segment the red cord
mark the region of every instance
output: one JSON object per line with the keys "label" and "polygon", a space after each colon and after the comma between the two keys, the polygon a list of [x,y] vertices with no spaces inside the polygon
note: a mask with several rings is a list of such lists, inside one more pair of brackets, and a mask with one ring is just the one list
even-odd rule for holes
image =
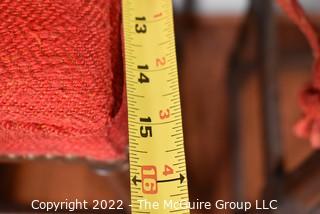
{"label": "red cord", "polygon": [[308,18],[303,9],[300,5],[297,0],[277,0],[279,4],[288,15],[291,20],[299,27],[306,37],[313,51],[313,55],[315,59],[313,70],[313,80],[302,92],[300,99],[300,105],[304,113],[304,117],[296,124],[295,129],[295,133],[300,137],[309,138],[312,144],[316,148],[320,148],[320,45],[319,34],[314,26]]}

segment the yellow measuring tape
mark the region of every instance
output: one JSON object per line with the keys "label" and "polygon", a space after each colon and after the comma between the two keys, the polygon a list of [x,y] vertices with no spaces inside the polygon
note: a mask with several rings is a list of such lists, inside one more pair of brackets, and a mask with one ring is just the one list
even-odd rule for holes
{"label": "yellow measuring tape", "polygon": [[122,0],[123,13],[127,95],[128,103],[130,172],[131,182],[131,199],[132,213],[189,213],[189,209],[185,206],[188,201],[188,192],[181,113],[174,34],[172,0]]}

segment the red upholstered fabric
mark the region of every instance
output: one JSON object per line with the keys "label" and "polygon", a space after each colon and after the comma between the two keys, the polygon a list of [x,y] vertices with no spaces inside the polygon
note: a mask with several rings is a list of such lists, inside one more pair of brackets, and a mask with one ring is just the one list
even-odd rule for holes
{"label": "red upholstered fabric", "polygon": [[126,105],[124,95],[121,44],[120,0],[1,0],[0,5],[0,155],[35,156],[63,156],[84,157],[89,159],[106,161],[124,159],[127,139]]}
{"label": "red upholstered fabric", "polygon": [[319,35],[317,30],[312,24],[305,14],[303,8],[299,4],[297,0],[278,0],[279,5],[281,6],[291,19],[300,29],[304,34],[308,40],[311,47],[312,48],[315,61],[313,69],[313,79],[312,83],[308,84],[302,92],[300,99],[300,105],[302,109],[304,114],[303,118],[299,121],[295,127],[295,133],[299,136],[305,138],[309,138],[313,146],[320,149],[320,44]]}

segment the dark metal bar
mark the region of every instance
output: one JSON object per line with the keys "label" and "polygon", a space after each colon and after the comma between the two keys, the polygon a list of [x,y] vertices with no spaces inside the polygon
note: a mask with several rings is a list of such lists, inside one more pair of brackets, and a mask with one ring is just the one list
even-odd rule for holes
{"label": "dark metal bar", "polygon": [[[239,105],[240,103],[239,96],[237,93],[237,82],[236,78],[231,78],[229,81],[228,97],[229,101],[228,105],[229,107],[229,113],[230,135],[230,147],[232,152],[231,157],[232,168],[233,174],[233,196],[234,200],[241,201],[244,197],[243,192],[244,194],[244,184],[243,177],[244,179],[243,171],[241,150],[240,146],[239,137],[239,128],[240,118]],[[233,66],[237,66],[234,63],[230,69],[233,73]]]}
{"label": "dark metal bar", "polygon": [[241,117],[240,119],[241,112],[239,112],[240,108],[240,99],[239,95],[240,89],[246,77],[252,69],[248,69],[247,65],[253,63],[244,63],[244,60],[241,59],[242,55],[245,50],[246,46],[252,26],[252,18],[253,12],[251,7],[247,13],[243,22],[240,28],[236,42],[228,64],[229,64],[227,81],[228,91],[229,122],[230,126],[230,147],[232,152],[231,157],[231,161],[233,173],[233,199],[239,201],[244,201],[244,172],[242,160],[242,152],[239,139],[240,139],[239,129]]}
{"label": "dark metal bar", "polygon": [[[185,39],[190,33],[195,25],[194,13],[195,7],[195,1],[193,0],[186,0],[183,2],[181,14],[178,14],[174,16],[175,20],[175,31],[176,39],[177,53],[178,67],[179,65],[180,67],[183,56],[183,44]],[[180,68],[179,71],[181,70]]]}
{"label": "dark metal bar", "polygon": [[258,42],[257,46],[258,50],[257,53],[259,68],[259,74],[261,87],[263,119],[264,141],[263,145],[264,155],[264,173],[267,180],[268,189],[266,187],[266,194],[273,198],[281,194],[283,172],[282,161],[282,152],[280,136],[280,122],[279,115],[278,92],[278,82],[276,64],[276,51],[275,20],[272,0],[253,0],[252,3],[256,14]]}
{"label": "dark metal bar", "polygon": [[185,13],[190,14],[192,14],[194,12],[195,8],[195,1],[193,0],[185,0],[184,3],[184,9]]}
{"label": "dark metal bar", "polygon": [[249,72],[241,69],[244,63],[241,56],[244,49],[249,32],[254,27],[257,39],[255,64],[253,62],[253,66],[257,65],[261,87],[264,135],[264,141],[263,145],[264,155],[264,172],[267,182],[266,192],[262,198],[275,198],[275,195],[280,197],[281,192],[283,174],[282,163],[282,152],[280,138],[279,114],[278,109],[279,109],[277,95],[278,91],[276,65],[276,48],[275,25],[272,0],[251,0],[251,6],[246,19],[242,27],[233,53],[230,60],[228,90],[229,103],[230,109],[231,138],[231,146],[233,153],[233,162],[235,179],[234,187],[235,195],[235,199],[239,200],[243,199],[244,187],[243,177],[244,179],[241,152],[238,129],[240,117],[239,106],[239,99],[238,92],[245,80]]}

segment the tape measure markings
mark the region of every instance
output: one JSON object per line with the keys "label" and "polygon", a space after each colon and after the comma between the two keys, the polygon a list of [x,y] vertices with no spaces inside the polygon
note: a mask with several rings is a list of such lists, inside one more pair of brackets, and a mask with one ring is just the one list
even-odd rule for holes
{"label": "tape measure markings", "polygon": [[150,201],[172,200],[177,203],[180,199],[188,200],[188,192],[185,165],[180,101],[176,60],[173,24],[172,4],[171,0],[123,0],[123,13],[125,41],[125,53],[128,106],[130,171],[131,187],[132,213],[178,213],[185,212],[186,209],[177,210],[177,209],[142,210],[137,200],[143,198]]}

